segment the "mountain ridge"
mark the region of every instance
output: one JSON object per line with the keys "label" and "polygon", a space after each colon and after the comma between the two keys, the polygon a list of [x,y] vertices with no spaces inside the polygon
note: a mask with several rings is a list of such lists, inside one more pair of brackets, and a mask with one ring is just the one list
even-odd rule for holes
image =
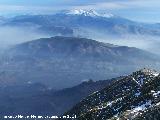
{"label": "mountain ridge", "polygon": [[[1,106],[0,113],[1,114],[0,119],[3,115],[10,114],[15,115],[19,114],[24,115],[32,114],[37,115],[47,115],[49,116],[54,114],[55,115],[60,115],[67,111],[73,106],[85,97],[92,93],[93,92],[100,90],[107,86],[115,80],[116,79],[113,79],[109,80],[103,80],[95,81],[91,80],[83,82],[81,84],[74,86],[73,87],[59,90],[55,90],[48,88],[42,84],[36,83],[37,84],[31,83],[29,83],[22,86],[23,85],[18,86],[14,85],[12,86],[0,87],[0,96],[1,100],[0,105]],[[10,104],[11,101],[15,102],[13,103],[15,104]]]}
{"label": "mountain ridge", "polygon": [[51,15],[28,15],[18,16],[8,19],[4,24],[3,22],[2,26],[21,26],[19,27],[26,26],[31,27],[35,26],[36,30],[42,32],[47,31],[51,36],[55,36],[59,34],[62,35],[76,37],[78,36],[96,39],[95,37],[91,37],[90,33],[94,32],[96,35],[96,30],[98,33],[99,29],[103,34],[100,36],[109,35],[124,35],[121,33],[124,33],[136,35],[147,35],[145,34],[152,35],[159,35],[159,27],[155,27],[160,25],[153,24],[155,25],[141,23],[117,16],[113,15],[109,13],[105,15],[105,13],[99,13],[95,11],[91,10],[74,10],[68,11],[64,10]]}
{"label": "mountain ridge", "polygon": [[[158,66],[160,57],[150,53],[139,49],[123,46],[118,46],[110,44],[95,41],[90,39],[70,37],[54,37],[50,38],[45,38],[23,43],[15,46],[4,52],[3,56],[1,60],[2,72],[1,76],[4,83],[5,83],[9,80],[8,77],[4,78],[7,73],[17,84],[24,82],[28,82],[28,80],[36,82],[41,82],[48,85],[53,85],[57,89],[58,85],[63,86],[63,88],[78,84],[83,80],[88,79],[92,79],[96,80],[117,77],[126,74],[130,71],[133,71],[138,68],[146,67],[149,65],[154,68]],[[25,79],[22,77],[26,74],[28,74]],[[127,71],[124,66],[128,66]],[[63,84],[65,80],[68,83]],[[47,78],[47,82],[43,81]],[[63,72],[63,76],[61,75]]]}
{"label": "mountain ridge", "polygon": [[[132,119],[130,120],[142,119],[146,120],[149,116],[145,119],[145,112],[155,105],[159,106],[159,90],[158,86],[160,85],[159,82],[160,78],[159,73],[158,75],[156,71],[156,76],[154,71],[154,70],[147,69],[143,69],[138,71],[132,73],[132,74],[125,77],[117,81],[116,81],[109,86],[100,91],[97,92],[92,94],[84,99],[69,111],[64,114],[65,115],[77,115],[77,120],[84,120],[82,119],[91,120],[91,119],[100,120],[98,119],[104,120],[108,119],[109,120],[115,120],[120,119],[118,120],[123,120]],[[158,118],[155,116],[151,116],[149,117],[153,119],[154,118]]]}

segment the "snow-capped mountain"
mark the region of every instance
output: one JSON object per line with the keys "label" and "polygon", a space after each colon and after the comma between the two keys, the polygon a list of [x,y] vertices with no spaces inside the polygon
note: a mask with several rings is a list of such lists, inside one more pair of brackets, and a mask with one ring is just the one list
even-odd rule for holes
{"label": "snow-capped mountain", "polygon": [[69,10],[64,12],[65,14],[76,15],[81,15],[95,17],[104,17],[109,18],[114,17],[114,15],[109,13],[101,13],[94,10],[87,10],[79,9],[75,9],[73,10]]}
{"label": "snow-capped mountain", "polygon": [[56,13],[52,15],[29,15],[17,16],[9,19],[5,21],[6,22],[1,25],[4,26],[13,26],[32,28],[34,27],[37,31],[52,35],[52,36],[59,35],[69,36],[90,38],[94,39],[101,38],[106,38],[113,35],[115,37],[120,36],[124,36],[129,34],[134,35],[160,35],[160,28],[155,26],[160,26],[158,25],[146,24],[140,23],[130,20],[108,13],[103,13],[91,10],[65,10]]}
{"label": "snow-capped mountain", "polygon": [[[65,114],[72,116],[77,115],[77,120],[84,120],[82,119],[89,120],[120,120],[148,120],[157,119],[160,115],[160,113],[158,113],[160,106],[160,77],[158,73],[156,71],[148,69],[144,69],[140,70],[133,73],[115,82],[101,91],[98,91],[90,95],[83,100],[72,109],[68,112]],[[157,112],[157,115],[153,114]]]}

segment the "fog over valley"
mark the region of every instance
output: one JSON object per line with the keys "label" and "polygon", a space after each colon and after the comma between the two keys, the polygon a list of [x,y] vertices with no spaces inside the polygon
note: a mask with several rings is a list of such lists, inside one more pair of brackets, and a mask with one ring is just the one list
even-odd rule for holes
{"label": "fog over valley", "polygon": [[1,45],[0,46],[2,48],[6,48],[6,47],[22,43],[28,41],[34,40],[36,39],[50,37],[50,36],[36,31],[36,30],[30,28],[22,27],[24,28],[20,27],[7,26],[3,26],[1,27],[0,28],[0,39],[1,37],[0,41]]}

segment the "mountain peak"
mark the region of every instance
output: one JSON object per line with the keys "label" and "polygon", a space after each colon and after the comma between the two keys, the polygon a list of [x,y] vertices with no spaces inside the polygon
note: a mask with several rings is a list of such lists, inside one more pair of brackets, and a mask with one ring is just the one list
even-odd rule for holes
{"label": "mountain peak", "polygon": [[144,68],[138,71],[134,72],[133,73],[133,74],[129,76],[133,78],[131,79],[136,82],[139,86],[143,86],[143,84],[147,83],[149,81],[154,80],[152,79],[156,77],[160,74],[158,72],[152,69]]}
{"label": "mountain peak", "polygon": [[74,9],[72,10],[68,10],[63,12],[63,13],[71,15],[81,15],[95,17],[105,17],[109,18],[115,16],[113,14],[107,13],[100,13],[94,10],[90,10],[78,9]]}
{"label": "mountain peak", "polygon": [[147,75],[151,75],[158,76],[159,74],[156,70],[147,68],[144,68],[139,71]]}

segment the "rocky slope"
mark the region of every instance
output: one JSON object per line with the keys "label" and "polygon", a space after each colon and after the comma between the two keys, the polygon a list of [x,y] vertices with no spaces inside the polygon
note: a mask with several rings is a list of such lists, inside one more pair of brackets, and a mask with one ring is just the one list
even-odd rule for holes
{"label": "rocky slope", "polygon": [[119,80],[118,80],[109,86],[102,90],[94,93],[84,99],[69,111],[65,114],[70,115],[77,115],[77,119],[80,120],[107,120],[105,119],[112,120],[145,120],[158,119],[159,115],[159,107],[160,97],[159,99],[160,91],[160,78],[159,73],[158,73],[153,70],[147,69],[143,69],[141,70],[133,73]]}

